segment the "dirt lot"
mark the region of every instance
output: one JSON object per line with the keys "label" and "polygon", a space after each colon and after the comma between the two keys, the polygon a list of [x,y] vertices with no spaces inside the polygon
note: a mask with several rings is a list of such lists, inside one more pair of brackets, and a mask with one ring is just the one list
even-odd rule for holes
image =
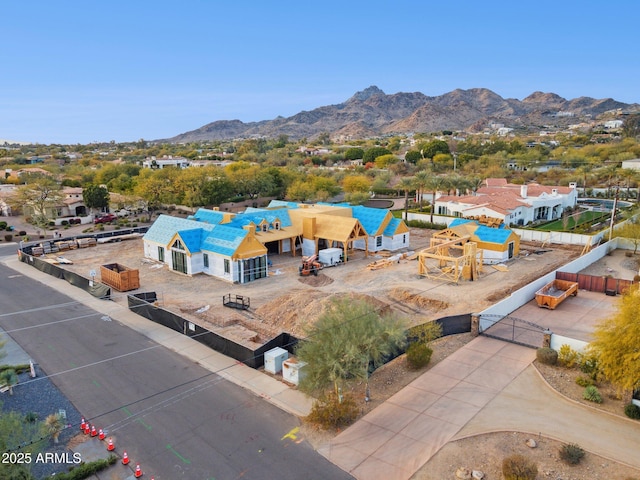
{"label": "dirt lot", "polygon": [[[538,245],[522,245],[521,255],[507,264],[507,272],[485,265],[478,281],[443,284],[417,276],[417,261],[403,260],[380,270],[368,270],[367,265],[381,258],[356,252],[347,264],[323,270],[318,277],[301,278],[298,274],[299,257],[272,256],[271,277],[245,285],[230,284],[202,274],[193,278],[167,271],[167,267],[142,258],[142,240],[138,239],[59,253],[74,263],[65,267],[84,276],[101,265],[115,262],[140,271],[141,291],[156,291],[161,305],[196,322],[245,342],[258,344],[282,331],[302,336],[305,327],[319,316],[329,298],[339,295],[361,295],[384,308],[390,308],[407,317],[412,325],[442,316],[479,311],[543,274],[580,255],[580,247],[545,246],[543,253]],[[557,451],[561,443],[536,437],[539,447],[531,450],[523,444],[528,435],[512,432],[504,432],[478,436],[449,443],[434,456],[413,478],[423,480],[454,478],[455,469],[462,466],[484,471],[488,480],[501,478],[500,470],[501,459],[512,453],[522,453],[538,464],[540,478],[571,480],[602,478],[640,479],[640,472],[589,454],[579,466],[568,467],[558,460]],[[374,372],[371,381],[371,402],[361,409],[364,415],[423,373],[409,370],[402,356]],[[593,274],[612,274],[615,269],[621,278],[632,277],[638,261],[615,252],[593,268]],[[439,339],[435,344],[431,367],[471,339],[470,333]],[[567,372],[545,370],[544,374],[555,388],[569,396],[580,397],[581,389],[576,390]],[[251,300],[251,310],[245,314],[222,307],[222,295],[245,295]],[[317,447],[333,434],[315,431],[306,425],[303,430],[307,439]],[[412,230],[412,246],[416,251],[428,245],[429,232]],[[619,414],[621,407],[608,397],[606,407]],[[355,384],[351,387],[357,396],[363,392],[364,385]],[[114,301],[126,303],[126,295],[114,293]],[[52,262],[57,255],[50,255]]]}
{"label": "dirt lot", "polygon": [[[130,268],[139,269],[141,288],[137,291],[156,291],[161,304],[168,309],[182,314],[195,322],[216,330],[223,329],[230,335],[250,343],[261,343],[282,331],[302,336],[306,324],[314,321],[322,311],[327,300],[333,296],[356,294],[367,298],[383,307],[391,308],[414,324],[443,316],[480,311],[523,285],[579,255],[580,247],[545,247],[543,253],[535,254],[541,249],[535,245],[521,245],[521,255],[506,264],[508,271],[500,271],[490,266],[484,266],[478,280],[473,282],[461,280],[458,284],[438,282],[419,276],[417,261],[403,259],[385,268],[370,270],[367,265],[382,258],[355,251],[347,264],[322,270],[317,277],[300,277],[298,273],[300,258],[287,255],[271,256],[272,265],[269,278],[243,285],[230,283],[205,275],[190,277],[167,271],[167,267],[143,258],[142,239],[136,239],[89,248],[65,251],[59,254],[74,263],[64,267],[87,277],[92,269],[99,272],[100,265],[116,262]],[[223,295],[229,294],[250,297],[251,309],[243,314],[233,309],[221,308]],[[416,251],[427,246],[431,232],[415,229],[411,231],[412,248]],[[125,294],[115,296],[116,301],[125,302]],[[49,259],[54,262],[56,255],[50,255]]]}

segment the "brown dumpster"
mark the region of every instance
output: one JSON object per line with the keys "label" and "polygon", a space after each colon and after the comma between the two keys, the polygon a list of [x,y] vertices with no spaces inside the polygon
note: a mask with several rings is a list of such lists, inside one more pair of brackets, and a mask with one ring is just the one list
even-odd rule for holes
{"label": "brown dumpster", "polygon": [[122,292],[136,289],[140,287],[139,278],[139,271],[136,269],[131,269],[125,266],[116,263],[112,264],[103,265],[100,267],[102,283],[108,285],[117,290]]}
{"label": "brown dumpster", "polygon": [[565,280],[557,279],[543,287],[536,292],[535,297],[537,303],[539,307],[554,309],[564,300],[571,295],[576,296],[578,292],[578,283]]}

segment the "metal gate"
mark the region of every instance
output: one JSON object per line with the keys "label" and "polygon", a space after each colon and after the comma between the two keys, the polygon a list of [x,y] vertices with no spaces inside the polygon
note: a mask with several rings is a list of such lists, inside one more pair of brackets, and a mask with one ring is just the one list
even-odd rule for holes
{"label": "metal gate", "polygon": [[481,315],[479,321],[479,333],[482,335],[537,349],[543,346],[544,332],[546,328],[531,322],[510,316],[494,315]]}

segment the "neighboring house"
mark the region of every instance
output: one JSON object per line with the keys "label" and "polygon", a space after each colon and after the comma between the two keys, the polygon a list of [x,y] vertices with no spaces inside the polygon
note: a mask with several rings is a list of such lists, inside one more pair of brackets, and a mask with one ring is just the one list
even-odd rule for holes
{"label": "neighboring house", "polygon": [[58,209],[57,216],[60,217],[79,216],[83,216],[87,214],[87,208],[83,199],[83,189],[79,187],[68,187],[63,189],[63,205]]}
{"label": "neighboring house", "polygon": [[571,183],[569,187],[555,186],[545,186],[534,183],[523,185],[510,184],[504,179],[485,179],[485,185],[477,190],[476,195],[466,196],[441,196],[435,200],[435,210],[436,214],[467,218],[480,218],[487,217],[500,219],[507,225],[526,225],[532,222],[553,220],[560,218],[565,209],[575,207],[577,203],[577,189],[575,183]]}
{"label": "neighboring house", "polygon": [[603,125],[605,129],[617,129],[622,127],[624,123],[622,120],[611,120],[604,122],[604,125]]}
{"label": "neighboring house", "polygon": [[622,168],[628,169],[639,170],[640,170],[640,158],[635,158],[637,159],[633,159],[622,161]]}
{"label": "neighboring house", "polygon": [[477,248],[483,250],[483,263],[488,264],[495,264],[507,261],[518,255],[520,246],[520,237],[513,231],[503,226],[496,228],[482,225],[475,221],[463,219],[454,219],[448,228],[434,234],[433,238],[453,239],[468,236],[470,237],[468,241],[477,242]]}
{"label": "neighboring house", "polygon": [[[87,213],[87,208],[83,199],[83,189],[78,187],[66,187],[62,189],[62,199],[56,206],[48,207],[46,214],[47,218],[54,219],[59,218],[85,216]],[[22,213],[25,215],[32,215],[37,213],[32,205],[22,205]]]}
{"label": "neighboring house", "polygon": [[158,218],[143,237],[145,257],[165,263],[173,270],[190,275],[204,273],[232,282],[243,283],[267,276],[267,253],[278,254],[289,253],[294,256],[299,252],[306,256],[317,254],[324,248],[343,248],[343,258],[348,260],[348,253],[351,248],[361,249],[365,251],[396,250],[409,247],[409,231],[404,221],[396,218],[387,210],[339,205],[314,204],[310,205],[279,201],[272,201],[268,208],[247,208],[244,213],[236,214],[200,208],[194,215],[184,219],[163,215]]}
{"label": "neighboring house", "polygon": [[157,169],[161,169],[167,167],[185,168],[189,167],[191,161],[186,158],[182,157],[165,156],[158,158],[153,156],[145,159],[142,163],[143,168]]}
{"label": "neighboring house", "polygon": [[11,216],[12,212],[9,200],[11,196],[13,196],[17,187],[15,185],[7,184],[0,184],[0,216]]}

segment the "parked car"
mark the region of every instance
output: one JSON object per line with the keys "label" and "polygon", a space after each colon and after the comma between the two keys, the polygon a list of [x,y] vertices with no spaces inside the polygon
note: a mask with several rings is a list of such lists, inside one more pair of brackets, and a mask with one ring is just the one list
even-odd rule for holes
{"label": "parked car", "polygon": [[94,219],[94,223],[97,224],[105,223],[109,223],[112,221],[117,220],[117,215],[109,213],[105,214],[103,214],[99,216],[98,216]]}

